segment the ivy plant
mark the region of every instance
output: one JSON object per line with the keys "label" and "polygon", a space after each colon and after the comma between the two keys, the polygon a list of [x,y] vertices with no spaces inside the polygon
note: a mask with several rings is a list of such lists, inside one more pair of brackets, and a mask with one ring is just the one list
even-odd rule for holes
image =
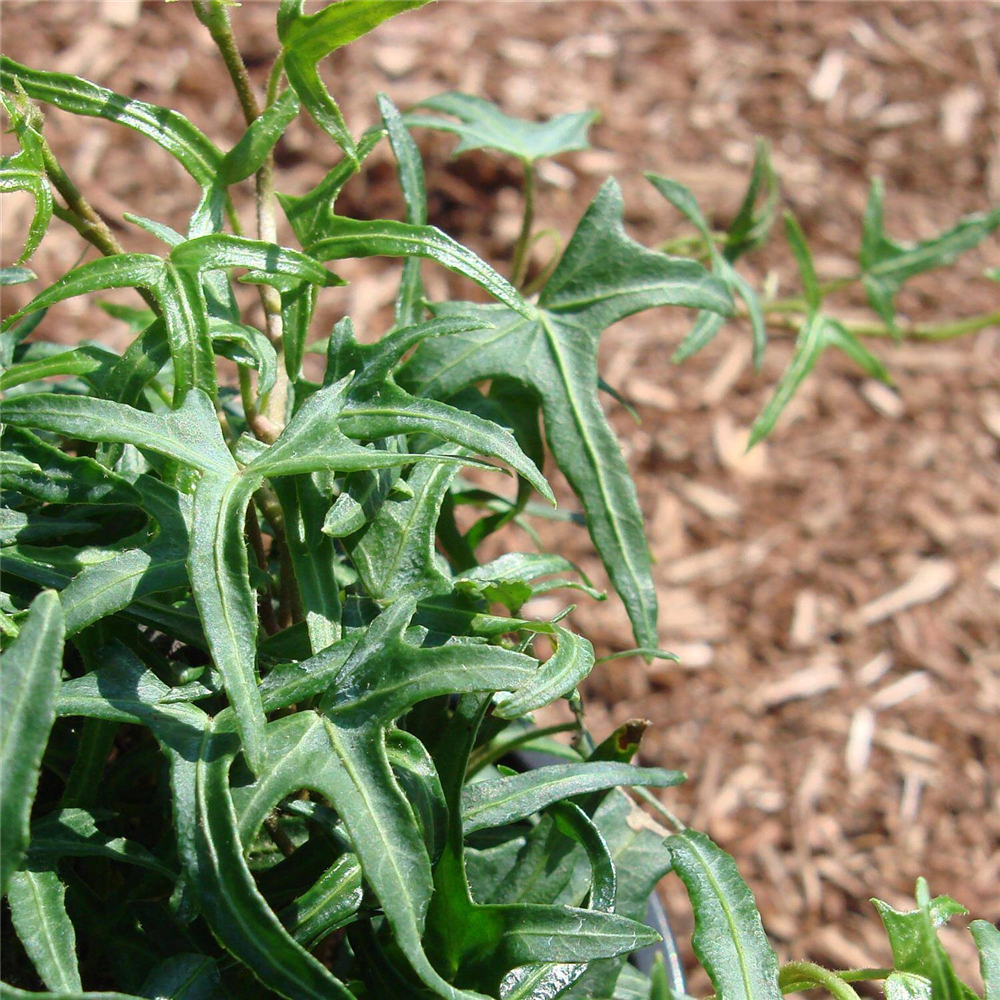
{"label": "ivy plant", "polygon": [[[0,271],[3,286],[36,282],[28,263],[55,217],[98,251],[5,317],[0,334],[2,408],[0,880],[6,903],[2,997],[299,998],[663,998],[684,995],[684,981],[669,939],[649,975],[628,959],[661,939],[645,918],[658,881],[672,871],[686,887],[694,913],[693,949],[723,999],[766,1000],[813,986],[852,998],[856,979],[884,979],[887,996],[967,997],[935,930],[962,908],[919,883],[911,913],[877,903],[895,956],[893,969],[831,971],[803,962],[778,965],[750,891],[729,854],[670,815],[651,792],[685,780],[677,770],[641,765],[641,719],[594,740],[578,689],[595,665],[594,647],[558,615],[539,616],[532,599],[559,589],[605,599],[566,558],[545,551],[533,521],[563,516],[586,526],[633,627],[637,646],[611,655],[659,656],[656,600],[636,489],[602,405],[597,353],[601,334],[620,318],[664,306],[698,311],[679,358],[695,353],[732,317],[748,318],[759,363],[769,326],[801,325],[795,357],[753,432],[761,438],[827,346],[839,347],[873,376],[888,377],[861,339],[882,334],[945,339],[997,322],[996,314],[923,329],[899,321],[892,302],[903,281],[976,245],[1000,225],[1000,210],[965,219],[946,234],[911,247],[884,236],[879,185],[864,220],[858,275],[883,326],[856,329],[821,304],[837,287],[818,281],[802,228],[789,216],[785,227],[804,291],[782,302],[757,294],[735,264],[768,239],[779,193],[763,143],[741,208],[725,232],[715,231],[686,188],[657,173],[649,181],[696,229],[650,249],[624,232],[622,190],[609,178],[555,256],[539,263],[533,227],[537,161],[587,146],[593,112],[575,111],[544,122],[519,121],[478,96],[444,93],[401,113],[385,94],[372,97],[379,124],[356,136],[320,73],[326,55],[427,0],[340,0],[306,15],[302,0],[277,4],[275,58],[261,102],[235,43],[227,0],[191,0],[192,14],[211,34],[247,124],[244,136],[225,151],[183,116],[72,76],[1,60],[3,106],[20,151],[0,162],[0,191],[29,192],[36,206],[17,260]],[[125,125],[164,148],[200,187],[184,231],[132,214],[111,229],[67,175],[45,139],[44,106]],[[457,154],[486,149],[522,162],[525,216],[509,265],[492,266],[429,222],[423,165],[413,132],[431,128],[459,135]],[[337,261],[373,255],[403,260],[392,325],[379,336],[343,317],[330,332],[314,328],[317,303],[338,296]],[[44,339],[46,311],[71,297],[125,287],[141,297],[132,305],[101,303],[105,321],[126,324],[125,350],[83,340],[69,347]],[[311,192],[283,194],[272,151],[296,116],[307,113],[343,156]],[[405,219],[353,219],[337,211],[338,193],[384,140],[397,162]],[[472,279],[488,302],[431,301],[424,292],[422,261]],[[972,924],[988,1000],[1000,996],[998,931],[981,920]],[[481,543],[514,520],[540,545],[483,562]],[[547,454],[565,475],[581,509],[559,512],[544,473]],[[230,189],[253,180],[257,231],[245,235]],[[131,225],[155,236],[160,253],[131,253],[114,235]],[[576,722],[539,727],[532,715],[562,698]],[[255,285],[260,311],[239,308],[235,283]],[[506,495],[483,486],[505,471],[518,482]],[[319,381],[303,370],[308,353],[326,356]],[[300,247],[277,243],[279,210]],[[236,363],[237,385],[220,378],[219,357]],[[545,752],[554,763],[526,767],[525,751]],[[658,810],[669,831],[641,811],[640,801]]]}

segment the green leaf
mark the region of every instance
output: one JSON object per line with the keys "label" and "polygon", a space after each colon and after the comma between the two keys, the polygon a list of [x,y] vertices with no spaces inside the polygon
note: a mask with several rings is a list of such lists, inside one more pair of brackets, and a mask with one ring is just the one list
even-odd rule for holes
{"label": "green leaf", "polygon": [[178,727],[160,727],[159,734],[171,757],[175,807],[181,857],[192,884],[197,888],[199,901],[208,924],[225,948],[247,966],[266,987],[288,997],[353,999],[351,992],[291,937],[257,889],[245,862],[228,781],[229,770],[239,745],[231,734],[218,733],[210,720],[195,710],[190,722]]}
{"label": "green leaf", "polygon": [[223,158],[219,171],[219,180],[225,185],[236,183],[250,177],[259,170],[291,121],[297,116],[300,106],[298,98],[294,91],[290,89],[285,91],[250,124],[241,139]]}
{"label": "green leaf", "polygon": [[883,922],[892,951],[895,971],[915,974],[929,979],[934,1000],[973,1000],[975,994],[960,981],[936,933],[936,928],[944,924],[953,914],[966,914],[967,910],[948,896],[930,897],[926,880],[918,878],[916,888],[917,909],[910,911],[899,911],[877,898],[872,900]]}
{"label": "green leaf", "polygon": [[4,650],[0,689],[0,717],[2,724],[0,743],[0,893],[6,890],[9,880],[20,864],[29,841],[29,818],[38,780],[42,757],[55,716],[55,695],[61,672],[64,628],[62,611],[58,597],[53,591],[43,591],[32,603],[28,617],[21,623],[18,637]]}
{"label": "green leaf", "polygon": [[711,978],[717,995],[738,1000],[778,1000],[780,996],[777,959],[765,935],[753,896],[737,869],[734,861],[705,835],[694,830],[685,830],[670,837],[667,841],[674,869],[685,884],[695,915],[695,930],[692,943],[696,956]]}
{"label": "green leaf", "polygon": [[729,312],[730,304],[726,288],[697,264],[663,256],[639,245],[625,235],[622,224],[623,205],[619,186],[609,181],[601,190],[580,223],[558,267],[540,294],[538,309],[527,315],[509,308],[462,303],[436,309],[439,314],[473,316],[491,320],[495,329],[424,342],[398,376],[401,386],[442,400],[477,382],[504,376],[525,384],[540,398],[548,442],[557,462],[583,503],[593,540],[628,611],[639,645],[656,646],[656,598],[635,488],[617,442],[598,401],[596,353],[600,335],[610,323],[644,309],[671,304]]}
{"label": "green leaf", "polygon": [[747,448],[753,447],[770,434],[782,412],[808,374],[812,371],[826,346],[826,318],[818,313],[806,320],[798,335],[793,356],[774,391],[773,395],[752,425]]}
{"label": "green leaf", "polygon": [[333,931],[343,927],[354,919],[361,905],[363,896],[361,867],[355,855],[349,853],[343,855],[305,892],[279,914],[282,923],[297,942],[308,948]]}
{"label": "green leaf", "polygon": [[0,268],[0,287],[4,287],[29,282],[37,279],[37,275],[28,268],[17,266]]}
{"label": "green leaf", "polygon": [[[728,230],[723,252],[728,261],[734,262],[738,257],[763,245],[767,240],[775,219],[779,192],[777,179],[771,162],[769,145],[765,139],[757,138],[755,146],[755,154],[751,177],[745,196]],[[763,201],[759,204],[763,193]]]}
{"label": "green leaf", "polygon": [[[534,316],[534,309],[523,300],[517,290],[491,267],[472,252],[434,226],[416,225],[389,220],[358,220],[337,216],[330,220],[323,238],[307,248],[309,254],[318,260],[326,261],[347,258],[361,258],[374,256],[431,258],[446,268],[471,279],[514,311],[524,316]],[[377,0],[361,0],[361,2],[377,2]]]}
{"label": "green leaf", "polygon": [[519,821],[552,804],[574,796],[624,785],[641,785],[651,787],[669,787],[685,781],[684,773],[656,768],[639,768],[628,764],[601,762],[547,766],[510,777],[475,782],[466,786],[462,794],[463,829],[466,834]]}
{"label": "green leaf", "polygon": [[429,0],[340,0],[311,15],[303,14],[303,0],[282,0],[277,17],[278,35],[283,47],[284,65],[289,83],[317,124],[333,138],[349,158],[357,162],[358,156],[354,141],[338,106],[319,76],[317,62],[329,54],[372,30],[384,21],[404,11],[424,5]]}
{"label": "green leaf", "polygon": [[[43,140],[34,120],[40,117],[36,109],[31,109],[27,101],[23,99],[15,101],[6,99],[2,102],[21,147],[17,154],[0,158],[0,194],[23,190],[31,194],[35,202],[34,214],[28,228],[24,246],[16,262],[21,264],[30,258],[45,235],[53,212],[53,200],[47,180],[43,152]],[[5,269],[5,285],[33,279],[34,275],[25,268]]]}
{"label": "green leaf", "polygon": [[461,138],[454,155],[473,149],[488,148],[507,153],[529,163],[565,152],[589,148],[587,132],[599,115],[592,111],[559,115],[542,123],[507,116],[495,105],[481,98],[458,92],[448,92],[420,102],[417,106],[453,116],[457,121],[411,112],[403,118],[409,127],[426,127],[454,133]]}
{"label": "green leaf", "polygon": [[[717,248],[707,223],[691,191],[680,183],[654,173],[645,173],[646,177],[660,193],[694,225],[703,239],[711,262],[712,272],[724,282],[731,292],[744,301],[750,319],[753,337],[755,366],[760,367],[766,342],[765,320],[757,295],[749,284],[732,266],[738,252],[730,249],[731,257]],[[693,355],[710,341],[723,324],[724,318],[716,312],[702,311],[696,319],[694,326],[672,357],[673,362],[678,363]]]}
{"label": "green leaf", "polygon": [[149,413],[121,403],[101,399],[42,393],[8,399],[4,403],[4,421],[9,424],[47,431],[82,440],[125,443],[172,458],[201,472],[225,472],[230,468],[231,458],[221,439],[214,407],[207,395],[195,390],[190,394],[180,409],[160,414]]}
{"label": "green leaf", "polygon": [[102,832],[97,825],[99,817],[92,812],[82,808],[67,808],[53,811],[34,823],[31,830],[31,840],[28,852],[28,863],[33,867],[46,867],[63,857],[103,857],[140,866],[156,872],[172,880],[176,874],[140,844],[121,836],[115,837]]}
{"label": "green leaf", "polygon": [[221,995],[222,987],[217,960],[206,955],[191,953],[180,953],[167,958],[153,969],[141,988],[141,996],[170,1000],[212,1000]]}
{"label": "green leaf", "polygon": [[804,298],[810,315],[814,314],[818,311],[821,301],[821,295],[812,257],[803,230],[794,215],[787,211],[784,216],[784,220],[786,237],[796,261],[803,285]]}
{"label": "green leaf", "polygon": [[893,331],[898,331],[893,300],[905,281],[914,275],[953,263],[961,254],[978,245],[1000,226],[1000,205],[986,212],[963,217],[952,228],[935,237],[914,243],[902,243],[889,237],[884,233],[883,210],[884,187],[880,179],[873,180],[864,218],[859,260],[864,285],[870,305]]}
{"label": "green leaf", "polygon": [[8,899],[15,930],[45,986],[54,992],[79,993],[82,989],[76,953],[76,934],[65,908],[65,887],[54,871],[26,871],[18,871],[11,877],[8,889]]}
{"label": "green leaf", "polygon": [[985,988],[985,1000],[996,1000],[1000,995],[1000,931],[995,925],[983,920],[975,920],[969,926],[979,953],[981,977]]}
{"label": "green leaf", "polygon": [[59,353],[49,357],[31,361],[23,361],[10,367],[0,375],[0,390],[6,390],[25,383],[54,376],[69,375],[87,376],[96,371],[107,374],[119,359],[117,355],[102,347],[86,345],[76,349]]}
{"label": "green leaf", "polygon": [[87,457],[69,455],[28,431],[7,425],[1,439],[5,450],[0,455],[0,487],[49,504],[96,504],[100,503],[138,505],[141,501],[141,493],[125,479]]}
{"label": "green leaf", "polygon": [[275,482],[274,487],[284,515],[285,541],[295,575],[309,634],[312,653],[317,653],[338,640],[341,632],[341,618],[340,587],[335,577],[336,549],[332,538],[325,529],[330,499],[323,492],[317,475],[290,476]]}
{"label": "green leaf", "polygon": [[884,981],[884,994],[887,1000],[933,1000],[933,994],[930,981],[924,977],[912,973],[902,972],[894,972]]}
{"label": "green leaf", "polygon": [[458,470],[455,466],[421,463],[413,468],[405,481],[414,493],[410,499],[387,498],[366,526],[363,509],[355,504],[362,518],[359,534],[345,543],[352,561],[368,594],[379,600],[390,600],[407,594],[419,598],[451,592],[452,582],[436,551],[436,533],[442,501]]}
{"label": "green leaf", "polygon": [[360,164],[386,134],[384,128],[371,128],[363,134],[357,145],[357,160],[345,157],[333,167],[319,184],[305,195],[296,196],[277,193],[276,197],[300,243],[305,246],[315,243],[325,234],[331,220],[335,218],[334,204],[344,184],[358,171]]}
{"label": "green leaf", "polygon": [[138,131],[155,142],[176,158],[188,173],[202,186],[211,185],[224,157],[218,148],[186,118],[178,112],[122,96],[100,86],[72,75],[34,70],[4,56],[0,58],[0,87],[11,93],[19,83],[30,97],[78,115],[105,118]]}
{"label": "green leaf", "polygon": [[393,385],[385,385],[373,395],[352,396],[346,403],[340,423],[343,432],[354,439],[375,440],[398,434],[425,433],[462,446],[477,454],[497,457],[509,465],[555,506],[555,499],[550,487],[534,463],[521,449],[513,434],[489,421],[435,400],[416,397]]}
{"label": "green leaf", "polygon": [[96,290],[123,287],[144,287],[155,296],[162,309],[174,367],[175,405],[179,405],[188,391],[195,386],[213,396],[216,389],[216,373],[211,329],[202,281],[203,272],[233,267],[245,267],[272,274],[287,275],[322,285],[341,283],[339,279],[309,257],[295,251],[264,242],[226,235],[208,235],[185,241],[173,248],[166,259],[147,254],[121,254],[92,261],[73,269],[3,322],[5,330],[20,316],[77,295]]}
{"label": "green leaf", "polygon": [[853,360],[871,377],[891,384],[891,379],[886,368],[842,322],[820,313],[813,313],[805,322],[798,335],[794,353],[771,398],[751,427],[748,449],[767,436],[773,429],[781,413],[828,346],[837,348]]}
{"label": "green leaf", "polygon": [[589,674],[594,665],[594,650],[589,641],[564,628],[557,627],[552,637],[555,644],[555,651],[543,665],[532,682],[510,695],[500,696],[496,702],[495,713],[501,718],[513,719],[529,713],[573,692],[578,684]]}
{"label": "green leaf", "polygon": [[[418,149],[396,107],[386,95],[378,94],[377,101],[397,164],[397,172],[406,207],[406,221],[411,225],[422,226],[427,224],[427,201],[423,163]],[[424,295],[420,272],[420,258],[408,258],[404,263],[395,305],[395,321],[397,328],[419,323],[424,313],[423,299]]]}

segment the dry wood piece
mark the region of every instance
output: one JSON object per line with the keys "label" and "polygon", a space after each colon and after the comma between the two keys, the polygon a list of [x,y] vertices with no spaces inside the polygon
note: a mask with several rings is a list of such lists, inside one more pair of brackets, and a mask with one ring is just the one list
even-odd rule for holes
{"label": "dry wood piece", "polygon": [[866,627],[887,619],[906,609],[935,600],[949,590],[957,582],[958,572],[954,564],[944,560],[924,560],[914,575],[906,583],[859,608],[848,620],[855,627]]}
{"label": "dry wood piece", "polygon": [[870,707],[875,710],[885,710],[896,706],[913,697],[920,695],[932,687],[932,681],[930,675],[923,671],[915,671],[881,689],[869,701]]}
{"label": "dry wood piece", "polygon": [[631,378],[627,385],[627,397],[635,406],[647,407],[664,412],[671,412],[677,410],[680,405],[679,397],[671,390],[657,383],[637,378]]}
{"label": "dry wood piece", "polygon": [[815,591],[803,590],[796,595],[791,624],[789,631],[789,645],[793,648],[802,648],[810,646],[815,642],[818,633],[819,597]]}
{"label": "dry wood piece", "polygon": [[678,479],[672,484],[682,498],[708,517],[714,520],[734,520],[740,516],[741,506],[737,500],[717,489],[704,483]]}
{"label": "dry wood piece", "polygon": [[810,665],[783,679],[764,686],[755,695],[753,701],[758,710],[765,710],[789,701],[813,697],[839,687],[844,678],[844,673],[830,651],[821,651]]}
{"label": "dry wood piece", "polygon": [[896,391],[883,383],[872,379],[867,379],[861,383],[860,392],[863,397],[877,412],[890,419],[899,419],[905,415],[906,409],[904,402]]}
{"label": "dry wood piece", "polygon": [[875,713],[869,708],[861,707],[852,715],[845,752],[845,764],[849,774],[853,777],[857,777],[867,770],[876,723]]}

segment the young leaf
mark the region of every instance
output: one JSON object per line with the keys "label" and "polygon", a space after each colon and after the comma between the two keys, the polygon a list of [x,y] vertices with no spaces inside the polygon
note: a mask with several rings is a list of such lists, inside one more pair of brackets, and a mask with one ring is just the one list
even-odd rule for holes
{"label": "young leaf", "polygon": [[[717,249],[707,223],[692,193],[683,185],[666,177],[646,172],[646,177],[660,193],[694,225],[703,239],[710,258],[713,273],[723,281],[732,292],[744,301],[750,319],[753,337],[755,365],[760,366],[766,342],[766,333],[764,317],[758,298],[750,285],[732,266],[738,251],[730,250],[731,257]],[[692,329],[672,357],[673,362],[678,363],[693,355],[710,341],[723,324],[724,317],[713,311],[702,311],[698,316]]]}
{"label": "young leaf", "polygon": [[600,333],[614,321],[653,306],[671,304],[729,312],[730,304],[726,287],[695,263],[669,258],[640,246],[625,235],[622,224],[623,205],[620,190],[612,180],[604,185],[582,220],[559,265],[541,293],[538,308],[527,315],[507,308],[460,303],[436,310],[440,314],[488,318],[496,328],[423,343],[398,376],[401,385],[419,394],[445,400],[470,384],[503,376],[526,384],[541,400],[547,439],[556,460],[583,503],[593,540],[628,611],[639,645],[656,646],[656,600],[635,488],[598,400],[596,354]]}
{"label": "young leaf", "polygon": [[938,938],[936,928],[944,924],[952,915],[968,913],[964,908],[948,896],[930,897],[926,880],[918,878],[916,888],[917,909],[910,911],[899,911],[877,898],[872,900],[881,918],[888,936],[896,971],[924,976],[930,982],[934,1000],[974,1000],[975,994],[959,980],[950,960]]}
{"label": "young leaf", "polygon": [[495,706],[495,714],[501,718],[511,719],[516,718],[549,704],[558,698],[568,696],[584,678],[588,676],[594,665],[594,650],[589,641],[564,628],[557,627],[552,637],[556,647],[554,652],[542,666],[535,679],[512,694],[498,696]]}
{"label": "young leaf", "polygon": [[[47,181],[42,151],[42,139],[33,119],[37,112],[32,113],[26,100],[22,98],[24,106],[18,101],[3,99],[3,104],[22,149],[16,154],[0,158],[0,194],[23,190],[31,194],[35,202],[34,214],[28,228],[24,246],[16,262],[20,265],[31,257],[46,233],[53,211],[52,195]],[[28,269],[6,268],[4,284],[13,284],[35,277]]]}
{"label": "young leaf", "polygon": [[430,0],[340,0],[311,15],[303,14],[303,0],[282,0],[277,16],[278,37],[283,46],[284,66],[289,83],[317,124],[341,147],[348,158],[357,163],[358,155],[353,139],[337,104],[320,78],[317,63],[332,52],[372,30],[384,21],[404,11],[424,5]]}
{"label": "young leaf", "polygon": [[493,104],[481,98],[458,92],[448,92],[420,102],[415,108],[424,108],[454,116],[458,121],[411,111],[403,118],[408,127],[425,127],[454,133],[461,138],[454,151],[455,156],[469,150],[488,148],[507,153],[529,163],[564,152],[589,148],[587,132],[598,116],[594,111],[563,114],[544,122],[536,122],[510,117]]}
{"label": "young leaf", "polygon": [[44,591],[33,601],[27,619],[20,625],[19,635],[4,652],[0,688],[0,717],[2,724],[0,743],[0,892],[5,891],[9,880],[20,864],[29,841],[29,818],[38,780],[42,757],[55,716],[55,695],[61,673],[64,630],[62,608],[54,591]]}
{"label": "young leaf", "polygon": [[300,243],[305,246],[316,243],[326,232],[330,221],[335,218],[334,207],[336,199],[345,183],[357,172],[362,162],[386,134],[384,128],[371,128],[363,134],[357,145],[357,160],[345,156],[326,176],[318,185],[305,195],[296,196],[277,193],[276,197]]}
{"label": "young leaf", "polygon": [[752,893],[740,875],[732,858],[699,831],[685,830],[670,837],[667,841],[674,869],[685,884],[695,915],[695,930],[692,943],[696,956],[711,978],[717,994],[733,1000],[778,1000],[782,996],[778,983],[778,966],[776,957],[765,935]]}
{"label": "young leaf", "polygon": [[8,894],[12,920],[15,930],[45,986],[56,993],[81,993],[82,987],[76,953],[76,934],[65,908],[65,888],[55,871],[17,871],[10,879]]}
{"label": "young leaf", "polygon": [[990,211],[961,218],[953,228],[932,238],[914,243],[904,243],[893,240],[884,233],[883,212],[884,189],[881,180],[876,178],[872,183],[864,220],[859,259],[865,289],[871,306],[894,332],[898,330],[893,299],[904,282],[914,275],[952,263],[963,253],[979,244],[1000,226],[1000,205]]}

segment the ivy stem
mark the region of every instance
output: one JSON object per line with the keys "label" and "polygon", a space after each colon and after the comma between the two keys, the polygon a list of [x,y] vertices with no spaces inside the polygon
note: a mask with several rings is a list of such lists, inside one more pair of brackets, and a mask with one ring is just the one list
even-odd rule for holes
{"label": "ivy stem", "polygon": [[520,289],[523,285],[526,275],[528,263],[528,252],[531,241],[531,231],[534,213],[535,169],[533,163],[525,158],[523,162],[524,170],[524,183],[523,187],[524,201],[524,209],[521,229],[513,252],[511,282],[516,287]]}
{"label": "ivy stem", "polygon": [[[248,127],[260,116],[261,110],[233,32],[227,6],[220,0],[192,0],[195,14],[208,30],[220,53],[235,89]],[[280,294],[273,286],[261,284],[257,287],[265,319],[265,333],[277,353],[277,378],[264,403],[264,416],[279,432],[284,425],[289,383],[284,361]],[[271,243],[277,243],[277,229],[274,205],[273,154],[269,154],[255,176],[257,234],[259,239]],[[283,61],[280,54],[268,80],[268,104],[276,97]],[[259,423],[254,432],[264,428]],[[265,436],[262,440],[274,440]]]}
{"label": "ivy stem", "polygon": [[[891,337],[906,340],[933,342],[949,341],[992,326],[1000,326],[1000,311],[939,324],[919,324],[899,325],[896,333],[884,323],[843,320],[843,324],[848,331],[860,337]],[[801,327],[802,317],[789,312],[770,317],[768,325],[795,332]],[[742,318],[747,318],[742,310],[738,315]]]}
{"label": "ivy stem", "polygon": [[[87,201],[59,163],[46,139],[40,135],[40,144],[45,171],[52,185],[66,202],[67,208],[54,204],[53,211],[56,216],[69,224],[89,243],[107,257],[126,253],[125,249],[118,241],[103,218]],[[156,314],[160,315],[160,307],[154,296],[147,289],[137,288],[136,290]]]}
{"label": "ivy stem", "polygon": [[794,992],[804,989],[822,987],[838,1000],[860,1000],[859,995],[841,975],[812,962],[794,961],[785,964],[779,971],[779,985],[783,993]]}

